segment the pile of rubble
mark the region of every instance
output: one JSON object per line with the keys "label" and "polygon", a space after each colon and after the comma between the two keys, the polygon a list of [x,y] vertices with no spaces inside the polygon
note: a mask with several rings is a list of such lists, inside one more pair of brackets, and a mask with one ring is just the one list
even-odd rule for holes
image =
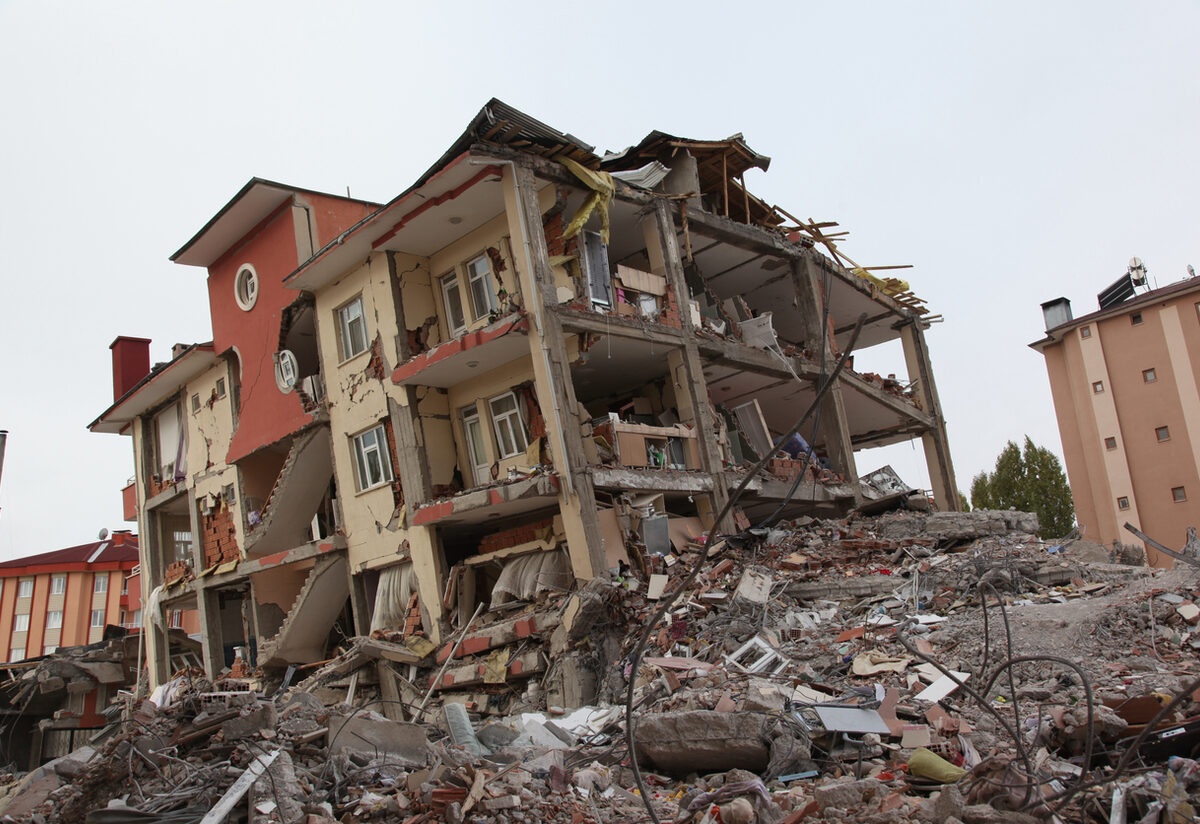
{"label": "pile of rubble", "polygon": [[[124,716],[89,745],[10,782],[8,820],[47,822],[220,821],[236,815],[255,822],[626,822],[651,820],[680,822],[919,821],[1191,821],[1200,793],[1200,685],[1196,681],[1200,587],[1192,565],[1166,571],[1108,562],[1102,553],[1038,540],[1034,517],[1019,512],[900,513],[840,520],[801,519],[778,529],[719,541],[706,553],[702,539],[575,590],[477,615],[440,647],[401,631],[352,640],[335,660],[273,680],[262,673],[210,682],[188,669],[149,696],[129,697]],[[644,630],[649,640],[635,667],[635,645]],[[701,565],[690,587],[680,589],[692,565]],[[660,623],[646,626],[666,600],[670,602]]]}

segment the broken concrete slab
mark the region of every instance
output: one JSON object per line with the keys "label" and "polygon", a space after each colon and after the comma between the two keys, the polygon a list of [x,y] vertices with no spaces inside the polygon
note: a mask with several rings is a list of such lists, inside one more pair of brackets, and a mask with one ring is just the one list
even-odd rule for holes
{"label": "broken concrete slab", "polygon": [[655,713],[637,720],[636,743],[639,755],[660,770],[672,773],[724,770],[738,768],[756,771],[765,769],[770,759],[769,746],[761,740],[764,726],[771,722],[771,716],[759,713],[726,713],[707,710]]}
{"label": "broken concrete slab", "polygon": [[416,724],[392,721],[376,712],[359,713],[340,722],[331,716],[327,737],[327,745],[331,754],[350,752],[361,752],[373,758],[380,754],[386,754],[389,760],[406,767],[424,767],[428,759],[428,747],[425,727]]}

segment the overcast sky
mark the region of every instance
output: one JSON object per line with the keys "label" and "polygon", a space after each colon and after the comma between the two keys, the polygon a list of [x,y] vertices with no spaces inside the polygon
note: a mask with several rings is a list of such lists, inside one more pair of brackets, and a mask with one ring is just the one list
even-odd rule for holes
{"label": "overcast sky", "polygon": [[[944,321],[927,333],[961,489],[992,464],[1004,443],[1027,435],[1061,453],[1043,362],[1027,345],[1042,335],[1040,303],[1063,294],[1079,314],[1096,309],[1095,294],[1122,274],[1131,255],[1142,256],[1159,286],[1178,280],[1200,255],[1197,248],[1198,5],[1184,2],[708,3],[322,3],[0,2],[0,427],[10,431],[0,490],[0,559],[91,541],[101,527],[123,528],[119,491],[133,471],[130,438],[88,433],[84,427],[112,402],[109,343],[119,334],[153,338],[152,360],[166,360],[172,343],[211,339],[204,271],[167,261],[251,176],[383,202],[399,193],[438,157],[492,95],[603,150],[624,148],[652,129],[703,139],[743,132],[751,147],[772,158],[771,171],[747,177],[751,191],[801,217],[837,221],[852,233],[841,248],[862,265],[914,264],[905,277]],[[861,472],[889,462],[913,485],[928,484],[920,447],[902,445],[858,458]],[[858,357],[859,369],[904,372],[899,347]]]}

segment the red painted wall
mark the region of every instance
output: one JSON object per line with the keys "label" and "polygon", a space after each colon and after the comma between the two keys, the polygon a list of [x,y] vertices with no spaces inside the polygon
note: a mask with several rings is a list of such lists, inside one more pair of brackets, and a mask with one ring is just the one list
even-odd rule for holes
{"label": "red painted wall", "polygon": [[[241,404],[237,427],[225,460],[230,464],[258,449],[287,437],[312,419],[302,408],[297,393],[282,394],[275,385],[273,355],[278,351],[282,310],[297,299],[300,293],[283,287],[283,279],[297,268],[296,224],[290,202],[269,216],[209,268],[208,283],[215,351],[222,353],[234,348],[241,362]],[[315,250],[369,213],[371,208],[361,203],[306,194],[303,201],[313,211],[316,225]],[[234,290],[237,271],[249,262],[258,274],[258,297],[253,309],[244,312],[237,303]]]}

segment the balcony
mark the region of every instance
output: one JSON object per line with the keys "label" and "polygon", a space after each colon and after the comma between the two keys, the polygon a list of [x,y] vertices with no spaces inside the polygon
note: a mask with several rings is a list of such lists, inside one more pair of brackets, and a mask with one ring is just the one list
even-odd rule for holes
{"label": "balcony", "polygon": [[524,312],[509,315],[487,326],[436,346],[411,358],[398,366],[393,372],[392,379],[395,384],[414,386],[418,385],[448,388],[516,360],[530,353],[528,338],[529,324]]}
{"label": "balcony", "polygon": [[138,519],[138,504],[136,483],[136,479],[130,479],[126,486],[121,491],[123,510],[123,517],[126,522],[136,522]]}

